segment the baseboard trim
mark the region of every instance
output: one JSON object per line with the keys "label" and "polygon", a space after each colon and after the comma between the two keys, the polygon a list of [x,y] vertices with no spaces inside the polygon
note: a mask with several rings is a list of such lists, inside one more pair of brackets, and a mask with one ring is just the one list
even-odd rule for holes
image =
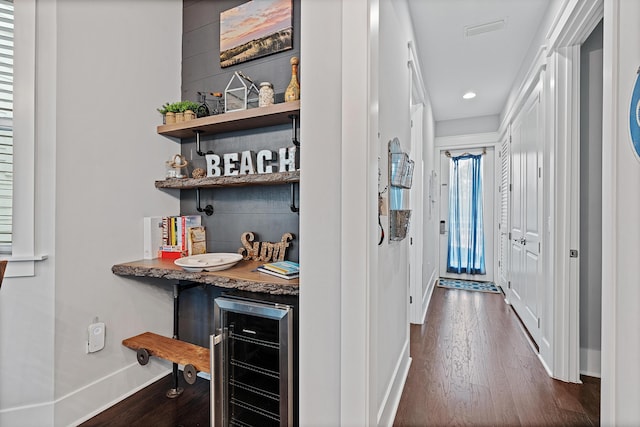
{"label": "baseboard trim", "polygon": [[[163,360],[151,359],[146,366],[141,366],[137,363],[130,364],[95,381],[55,400],[55,425],[77,425],[84,422],[167,375],[171,372],[171,364]],[[105,402],[96,408],[95,403]]]}
{"label": "baseboard trim", "polygon": [[52,401],[43,403],[27,405],[0,410],[0,426],[18,426],[22,425],[45,426],[53,425],[54,413],[54,406]]}
{"label": "baseboard trim", "polygon": [[580,348],[580,374],[588,376],[597,378],[601,378],[601,350],[592,349],[586,348]]}
{"label": "baseboard trim", "polygon": [[408,376],[409,368],[412,361],[409,355],[409,339],[407,339],[396,365],[392,378],[388,386],[384,397],[379,408],[377,416],[377,426],[392,426],[400,401],[405,383]]}
{"label": "baseboard trim", "polygon": [[438,279],[437,272],[434,270],[429,280],[429,285],[425,293],[424,298],[422,302],[422,312],[420,318],[421,319],[419,324],[424,324],[430,302],[436,282]]}

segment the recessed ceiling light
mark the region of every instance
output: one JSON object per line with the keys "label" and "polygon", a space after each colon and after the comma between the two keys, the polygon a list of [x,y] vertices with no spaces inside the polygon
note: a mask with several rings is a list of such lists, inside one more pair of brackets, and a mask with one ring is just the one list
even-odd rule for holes
{"label": "recessed ceiling light", "polygon": [[476,97],[476,93],[472,91],[469,91],[463,95],[463,99],[471,99]]}

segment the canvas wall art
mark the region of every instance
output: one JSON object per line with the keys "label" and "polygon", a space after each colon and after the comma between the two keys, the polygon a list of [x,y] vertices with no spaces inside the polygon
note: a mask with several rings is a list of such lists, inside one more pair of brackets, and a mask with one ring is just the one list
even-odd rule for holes
{"label": "canvas wall art", "polygon": [[223,68],[286,50],[292,49],[293,27],[292,0],[252,0],[234,8],[223,11],[220,15],[220,64]]}

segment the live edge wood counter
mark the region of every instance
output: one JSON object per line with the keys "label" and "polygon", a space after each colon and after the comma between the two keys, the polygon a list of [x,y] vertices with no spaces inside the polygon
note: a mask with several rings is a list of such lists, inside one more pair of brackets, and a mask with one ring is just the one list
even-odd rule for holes
{"label": "live edge wood counter", "polygon": [[146,277],[195,282],[226,288],[231,288],[246,291],[273,294],[299,295],[299,279],[285,280],[255,270],[264,262],[254,261],[241,261],[230,269],[213,272],[189,272],[174,264],[174,260],[158,259],[151,260],[142,260],[114,265],[111,270],[114,274],[124,276]]}

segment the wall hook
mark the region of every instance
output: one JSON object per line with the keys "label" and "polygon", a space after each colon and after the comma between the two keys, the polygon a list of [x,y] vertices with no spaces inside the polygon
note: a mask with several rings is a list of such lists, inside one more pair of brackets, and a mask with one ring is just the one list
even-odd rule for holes
{"label": "wall hook", "polygon": [[291,202],[290,207],[291,211],[295,213],[299,212],[299,207],[296,207],[295,204],[295,183],[291,183]]}
{"label": "wall hook", "polygon": [[204,212],[207,216],[211,216],[213,214],[214,210],[212,205],[206,205],[204,209],[201,207],[200,196],[200,188],[196,188],[196,203],[197,207],[196,208],[198,212]]}
{"label": "wall hook", "polygon": [[300,143],[298,139],[297,130],[297,120],[298,116],[296,115],[290,115],[288,116],[292,121],[292,142],[296,147],[300,146]]}

